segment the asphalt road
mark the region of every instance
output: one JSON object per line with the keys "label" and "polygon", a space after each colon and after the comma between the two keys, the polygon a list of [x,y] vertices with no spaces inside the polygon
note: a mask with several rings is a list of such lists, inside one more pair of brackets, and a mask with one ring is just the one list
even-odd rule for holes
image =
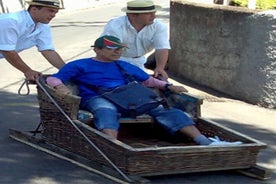
{"label": "asphalt road", "polygon": [[[1,71],[0,76],[0,112],[1,116],[0,123],[0,184],[100,184],[113,183],[113,182],[101,176],[72,164],[71,163],[57,158],[9,138],[9,129],[26,130],[34,130],[40,121],[36,96],[36,86],[30,86],[30,95],[26,96],[20,96],[16,93],[23,81],[23,75],[12,67],[5,61],[1,59],[0,64]],[[171,183],[208,184],[212,183],[237,184],[243,183],[258,184],[276,184],[276,156],[275,152],[276,148],[276,111],[263,108],[233,99],[205,88],[200,87],[183,80],[175,78],[170,78],[171,82],[183,84],[188,88],[191,93],[205,98],[202,107],[202,116],[215,121],[227,127],[231,128],[265,143],[268,144],[268,148],[260,152],[258,163],[262,166],[273,170],[272,180],[262,181],[244,176],[234,171],[226,171],[186,174],[170,176],[161,176],[150,178],[153,183]],[[121,7],[125,6],[125,1],[119,1],[108,5],[102,6],[64,13],[60,13],[51,24],[53,32],[54,40],[57,50],[67,62],[77,58],[94,56],[94,54],[90,46],[99,35],[103,27],[110,18],[117,16],[122,15]],[[54,73],[56,70],[47,63],[33,48],[20,54],[33,67],[46,74]],[[160,0],[159,2],[165,9],[158,14],[158,18],[166,23],[169,23],[169,4],[167,0]]]}

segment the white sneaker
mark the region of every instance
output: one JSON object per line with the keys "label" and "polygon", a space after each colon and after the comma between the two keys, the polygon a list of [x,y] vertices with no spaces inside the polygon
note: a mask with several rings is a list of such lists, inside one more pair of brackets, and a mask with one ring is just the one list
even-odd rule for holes
{"label": "white sneaker", "polygon": [[209,139],[213,142],[212,143],[208,145],[213,146],[230,146],[239,145],[243,143],[241,141],[229,142],[225,141],[221,141],[218,136],[213,137],[215,138],[210,137]]}

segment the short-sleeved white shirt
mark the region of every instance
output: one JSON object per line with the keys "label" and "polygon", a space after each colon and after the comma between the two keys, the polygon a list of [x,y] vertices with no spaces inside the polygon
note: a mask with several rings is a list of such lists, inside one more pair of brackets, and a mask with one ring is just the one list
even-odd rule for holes
{"label": "short-sleeved white shirt", "polygon": [[170,49],[169,36],[167,27],[162,23],[156,20],[150,25],[145,26],[141,31],[137,32],[135,28],[130,23],[127,16],[122,16],[113,19],[109,21],[105,27],[103,33],[100,35],[111,35],[119,38],[123,43],[127,44],[128,47],[122,54],[121,60],[124,60],[131,63],[143,68],[143,66],[146,61],[145,55],[154,49]]}
{"label": "short-sleeved white shirt", "polygon": [[[19,52],[26,49],[36,46],[39,51],[48,50],[55,50],[52,41],[52,37],[49,24],[38,23],[36,26],[28,11],[23,10],[18,12],[6,14],[0,14],[0,50],[9,51],[15,51]],[[3,56],[0,52],[0,58],[3,58]]]}

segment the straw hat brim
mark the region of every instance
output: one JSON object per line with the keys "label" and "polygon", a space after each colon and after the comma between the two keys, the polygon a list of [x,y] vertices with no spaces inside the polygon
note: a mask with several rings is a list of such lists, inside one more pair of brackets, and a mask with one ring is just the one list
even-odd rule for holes
{"label": "straw hat brim", "polygon": [[36,2],[26,1],[26,3],[28,3],[30,5],[40,6],[53,8],[58,9],[64,9],[62,7],[58,7],[53,5],[49,5],[41,3]]}
{"label": "straw hat brim", "polygon": [[130,13],[149,13],[158,11],[162,9],[162,7],[158,5],[155,5],[155,8],[151,10],[128,10],[127,7],[125,7],[121,9],[123,12]]}

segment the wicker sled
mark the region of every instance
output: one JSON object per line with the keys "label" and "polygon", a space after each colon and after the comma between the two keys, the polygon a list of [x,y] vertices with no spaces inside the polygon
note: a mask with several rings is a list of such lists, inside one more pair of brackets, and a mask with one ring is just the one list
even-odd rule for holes
{"label": "wicker sled", "polygon": [[[186,95],[186,105],[195,119],[197,128],[204,134],[209,137],[219,136],[222,140],[231,141],[242,141],[243,144],[235,146],[202,146],[196,145],[188,138],[181,135],[168,135],[162,128],[157,125],[153,119],[147,116],[140,116],[135,119],[127,118],[122,118],[119,132],[118,141],[93,128],[93,115],[78,121],[80,97],[75,95],[59,95],[42,80],[41,83],[43,87],[74,123],[108,159],[123,173],[133,181],[145,182],[144,177],[149,176],[173,174],[208,171],[227,170],[237,169],[245,172],[253,168],[256,170],[256,164],[258,155],[260,150],[266,148],[265,144],[259,141],[220,125],[215,122],[199,117],[202,100],[198,99],[193,96]],[[91,167],[115,177],[124,180],[116,171],[103,155],[88,142],[60,111],[46,93],[38,85],[38,99],[39,103],[42,128],[42,136],[39,141],[25,137],[25,141],[35,144],[40,141],[47,149],[68,157],[73,160]],[[269,178],[269,174],[265,172],[258,178],[265,179]],[[13,132],[14,135],[22,138],[19,132]]]}

